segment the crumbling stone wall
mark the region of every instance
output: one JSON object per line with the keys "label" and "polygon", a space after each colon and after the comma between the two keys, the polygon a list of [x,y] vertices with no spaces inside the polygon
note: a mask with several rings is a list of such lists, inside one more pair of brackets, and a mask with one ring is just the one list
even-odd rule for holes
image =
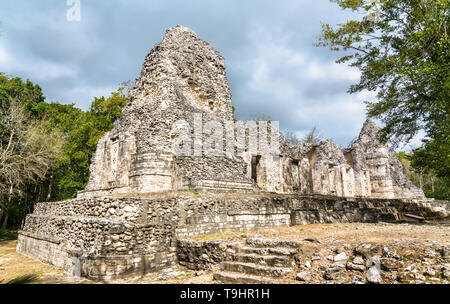
{"label": "crumbling stone wall", "polygon": [[402,197],[406,198],[419,197],[424,197],[423,191],[417,187],[405,177],[404,168],[400,161],[389,147],[387,143],[382,143],[379,139],[380,128],[371,120],[367,120],[364,125],[357,140],[352,145],[349,152],[352,155],[354,171],[359,173],[358,175],[361,186],[364,181],[370,181],[370,187],[362,187],[361,193],[369,192],[369,196],[389,198],[397,198]]}
{"label": "crumbling stone wall", "polygon": [[170,266],[176,263],[176,243],[178,238],[221,232],[249,230],[259,228],[276,227],[314,223],[394,221],[401,220],[404,213],[410,213],[427,217],[445,217],[449,215],[444,208],[435,208],[432,201],[396,200],[315,196],[281,195],[251,195],[207,194],[200,196],[180,193],[173,196],[145,198],[112,198],[80,199],[54,203],[38,203],[34,213],[27,216],[24,227],[20,230],[17,251],[62,268],[89,278],[106,280],[121,277],[140,275]]}
{"label": "crumbling stone wall", "polygon": [[177,259],[179,264],[193,270],[207,270],[212,266],[228,259],[230,255],[228,251],[231,247],[231,245],[219,240],[217,241],[198,241],[187,239],[179,239],[177,242]]}
{"label": "crumbling stone wall", "polygon": [[[280,139],[281,153],[280,158],[274,158],[270,156],[261,156],[261,179],[256,182],[259,188],[270,192],[332,195],[348,197],[408,198],[424,198],[424,192],[405,177],[403,165],[386,143],[382,143],[379,139],[380,128],[368,119],[364,125],[357,140],[347,149],[342,150],[330,140],[326,140],[314,145],[306,145],[295,147],[287,147],[281,134]],[[248,163],[249,156],[245,159]]]}

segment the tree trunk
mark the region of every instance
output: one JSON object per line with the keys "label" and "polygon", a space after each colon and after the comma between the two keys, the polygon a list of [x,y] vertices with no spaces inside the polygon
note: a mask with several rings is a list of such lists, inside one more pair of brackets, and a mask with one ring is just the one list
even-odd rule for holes
{"label": "tree trunk", "polygon": [[36,183],[34,187],[34,190],[32,196],[33,198],[31,199],[36,200],[36,199],[39,200],[40,196],[40,194],[39,196],[40,191],[38,193],[38,186],[40,190],[40,187],[41,188],[39,183]]}
{"label": "tree trunk", "polygon": [[47,196],[46,201],[50,201],[52,189],[53,181],[53,174],[52,176],[51,174],[48,188],[48,192]]}
{"label": "tree trunk", "polygon": [[1,228],[2,229],[6,229],[8,220],[8,212],[6,212],[5,215]]}
{"label": "tree trunk", "polygon": [[6,207],[4,209],[4,214],[5,214],[1,228],[2,229],[6,229],[9,215],[8,216],[8,211],[12,198],[13,190],[13,186],[11,185],[10,187],[8,201]]}

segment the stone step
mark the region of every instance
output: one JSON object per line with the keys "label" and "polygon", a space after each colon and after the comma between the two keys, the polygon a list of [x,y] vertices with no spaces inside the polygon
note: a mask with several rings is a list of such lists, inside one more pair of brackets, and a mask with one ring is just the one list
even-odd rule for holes
{"label": "stone step", "polygon": [[235,251],[238,253],[249,254],[266,255],[287,256],[287,257],[295,255],[298,251],[298,249],[290,248],[263,248],[265,247],[260,248],[250,247],[245,246],[243,247],[235,247]]}
{"label": "stone step", "polygon": [[213,278],[223,284],[275,284],[278,282],[272,279],[266,278],[259,276],[233,272],[224,271],[220,271],[213,274]]}
{"label": "stone step", "polygon": [[220,269],[224,271],[244,273],[246,274],[267,277],[278,278],[283,276],[293,271],[289,268],[279,267],[261,266],[253,263],[235,262],[222,262],[220,265]]}
{"label": "stone step", "polygon": [[262,247],[277,248],[283,247],[286,248],[298,249],[299,248],[301,244],[299,242],[282,240],[278,240],[259,238],[250,238],[246,239],[246,241],[247,246],[262,248]]}
{"label": "stone step", "polygon": [[286,256],[272,255],[268,255],[246,254],[241,254],[237,253],[232,256],[233,261],[247,263],[252,263],[260,265],[275,267],[291,267],[293,262],[291,258]]}

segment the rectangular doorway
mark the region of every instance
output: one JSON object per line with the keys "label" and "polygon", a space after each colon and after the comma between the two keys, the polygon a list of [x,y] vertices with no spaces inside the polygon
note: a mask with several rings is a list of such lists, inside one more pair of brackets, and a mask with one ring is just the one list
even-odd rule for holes
{"label": "rectangular doorway", "polygon": [[258,166],[260,162],[261,156],[252,156],[251,165],[251,177],[254,182],[257,183],[257,177],[258,179],[257,172]]}

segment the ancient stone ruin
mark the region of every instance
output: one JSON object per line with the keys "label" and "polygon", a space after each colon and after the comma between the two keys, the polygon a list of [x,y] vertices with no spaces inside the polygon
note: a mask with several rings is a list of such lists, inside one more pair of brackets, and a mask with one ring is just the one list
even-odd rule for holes
{"label": "ancient stone ruin", "polygon": [[[174,155],[172,147],[174,136],[173,125],[180,119],[187,121],[191,126],[195,124],[195,116],[200,114],[202,121],[234,122],[230,91],[225,72],[224,58],[207,43],[199,39],[193,31],[180,25],[168,30],[162,42],[156,45],[147,57],[140,76],[131,91],[130,99],[115,127],[99,141],[97,149],[92,161],[89,185],[79,194],[78,198],[90,198],[108,195],[125,195],[141,193],[188,190],[240,190],[283,193],[320,194],[350,197],[411,198],[424,197],[423,193],[404,177],[402,165],[387,146],[380,143],[377,138],[378,127],[371,121],[366,122],[357,141],[347,150],[343,151],[331,141],[325,141],[316,146],[308,147],[291,147],[280,134],[280,155],[259,155],[243,149],[238,157],[234,155],[218,156],[196,155],[193,151],[187,156]],[[205,133],[193,136],[206,137]]]}
{"label": "ancient stone ruin", "polygon": [[[29,214],[19,236],[17,251],[81,276],[105,280],[125,276],[145,274],[177,263],[177,238],[222,231],[236,231],[256,228],[331,222],[353,222],[400,221],[405,212],[424,216],[445,217],[448,213],[433,206],[432,201],[425,199],[424,194],[405,177],[402,165],[389,147],[378,140],[378,128],[372,121],[366,121],[358,138],[349,149],[343,150],[329,140],[313,145],[291,146],[272,123],[260,122],[253,125],[237,122],[234,117],[223,57],[207,43],[199,39],[193,30],[181,26],[168,29],[163,40],[154,47],[146,58],[140,75],[131,91],[128,102],[114,128],[100,139],[90,167],[90,180],[85,190],[79,192],[77,199],[68,201],[37,204],[33,214]],[[256,150],[251,148],[251,127],[261,130],[270,140],[268,145],[277,146],[276,154],[261,148],[261,140]],[[188,139],[182,142],[183,153],[175,153],[174,143],[183,131]],[[217,121],[223,128],[218,140],[211,140],[211,134],[217,131]],[[180,121],[185,122],[184,128],[173,127]],[[230,140],[238,137],[244,135],[244,142]]]}

